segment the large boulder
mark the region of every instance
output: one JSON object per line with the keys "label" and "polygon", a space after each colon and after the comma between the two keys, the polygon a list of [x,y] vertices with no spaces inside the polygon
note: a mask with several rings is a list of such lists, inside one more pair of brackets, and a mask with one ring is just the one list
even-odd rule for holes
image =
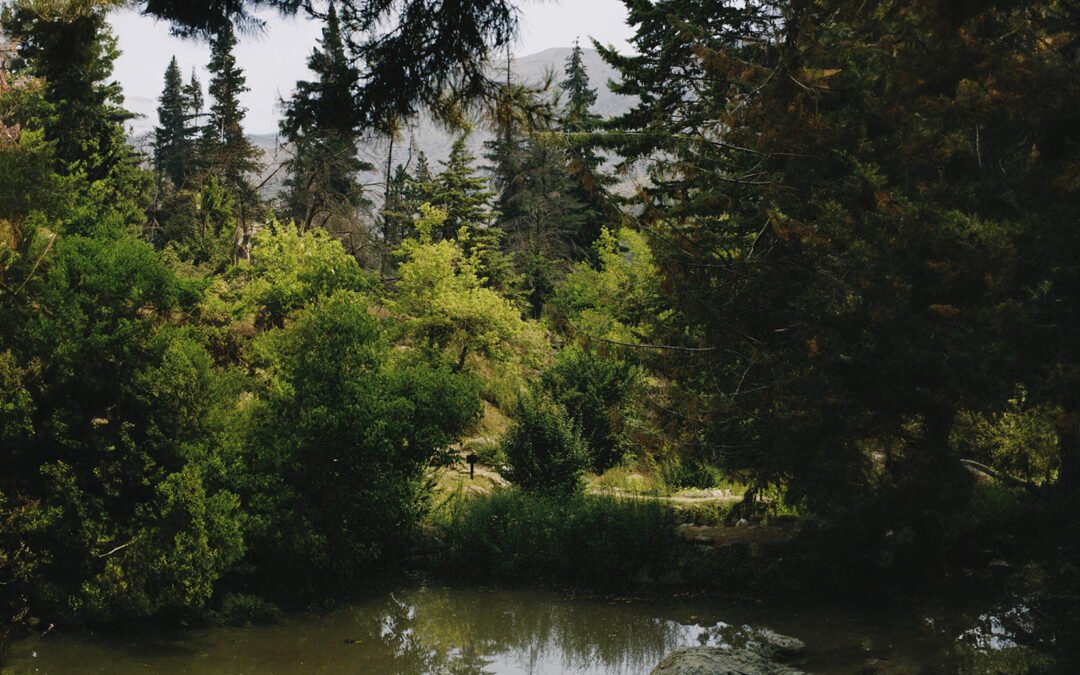
{"label": "large boulder", "polygon": [[651,671],[651,675],[802,675],[801,672],[770,660],[758,652],[750,650],[732,650],[714,647],[685,647],[677,650],[669,654]]}

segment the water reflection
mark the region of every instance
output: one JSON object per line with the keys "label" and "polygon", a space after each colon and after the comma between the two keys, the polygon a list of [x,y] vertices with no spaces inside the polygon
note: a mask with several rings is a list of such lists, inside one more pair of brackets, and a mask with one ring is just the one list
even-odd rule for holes
{"label": "water reflection", "polygon": [[720,643],[721,623],[704,625],[657,614],[655,605],[597,600],[573,600],[541,593],[442,589],[419,589],[395,592],[327,614],[293,617],[280,625],[245,629],[227,628],[192,631],[179,636],[166,634],[58,636],[17,645],[11,665],[16,672],[100,672],[277,673],[342,672],[387,673],[646,673],[668,652],[681,645]]}
{"label": "water reflection", "polygon": [[16,644],[9,667],[14,672],[71,673],[453,673],[647,673],[667,653],[683,645],[743,647],[764,627],[798,637],[809,646],[801,667],[813,673],[853,673],[871,662],[886,663],[902,672],[986,672],[989,658],[1013,657],[1013,626],[1024,623],[1026,609],[983,616],[941,611],[933,619],[919,609],[810,607],[801,609],[723,604],[704,599],[634,602],[570,598],[542,592],[433,588],[417,588],[388,592],[329,613],[294,615],[279,625],[253,628],[219,628],[163,633],[145,632],[103,635],[53,635]]}

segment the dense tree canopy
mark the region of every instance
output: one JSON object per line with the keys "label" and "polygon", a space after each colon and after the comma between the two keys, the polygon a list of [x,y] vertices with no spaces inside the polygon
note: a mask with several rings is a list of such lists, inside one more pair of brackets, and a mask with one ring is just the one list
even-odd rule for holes
{"label": "dense tree canopy", "polygon": [[[877,585],[929,569],[940,579],[1024,586],[1025,603],[1054,618],[1055,644],[1074,644],[1080,451],[1080,237],[1075,224],[1080,186],[1080,10],[1063,0],[955,4],[933,0],[624,0],[634,35],[631,54],[600,48],[619,76],[611,88],[634,101],[628,113],[600,120],[582,48],[572,49],[557,93],[494,77],[487,64],[516,34],[517,3],[402,0],[143,2],[144,11],[211,40],[209,98],[174,58],[165,74],[151,159],[136,157],[124,135],[125,110],[110,71],[117,52],[105,19],[114,2],[19,2],[4,5],[2,28],[18,42],[17,57],[0,81],[0,649],[8,625],[41,619],[86,622],[159,616],[188,618],[360,589],[374,570],[397,567],[418,541],[436,496],[454,509],[472,498],[448,465],[474,454],[518,485],[508,495],[580,503],[583,484],[662,503],[632,487],[738,489],[741,505],[716,497],[710,525],[795,516],[751,533],[786,538],[773,558],[757,545],[728,547],[714,562],[690,553],[679,570],[709,577],[720,566],[778,568],[791,559],[844,582],[854,569]],[[237,32],[257,28],[259,7],[318,16],[326,26],[281,123],[292,157],[279,195],[243,127],[246,80],[235,55]],[[481,170],[460,127],[445,159],[394,162],[403,128],[422,109],[444,122],[463,122],[470,104],[484,98],[494,137]],[[379,217],[370,215],[360,180],[371,138],[389,138]],[[457,516],[489,547],[520,522]]]}

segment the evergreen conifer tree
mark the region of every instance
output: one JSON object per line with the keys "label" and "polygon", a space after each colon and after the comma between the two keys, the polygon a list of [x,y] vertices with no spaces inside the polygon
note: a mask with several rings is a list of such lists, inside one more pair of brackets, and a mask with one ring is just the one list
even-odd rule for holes
{"label": "evergreen conifer tree", "polygon": [[590,87],[589,75],[584,63],[584,53],[579,43],[576,39],[571,55],[567,58],[564,73],[566,78],[560,82],[559,87],[568,95],[563,114],[563,130],[569,132],[592,132],[598,127],[601,119],[591,111],[597,100],[596,90]]}
{"label": "evergreen conifer tree", "polygon": [[45,109],[31,110],[28,118],[19,120],[24,125],[43,129],[47,140],[54,144],[60,173],[81,173],[91,184],[111,176],[116,179],[109,189],[129,184],[133,177],[119,175],[134,169],[135,163],[125,139],[123,122],[133,116],[123,108],[122,90],[117,82],[111,80],[113,64],[119,53],[106,21],[106,8],[102,6],[33,7],[29,4],[19,3],[5,11],[2,30],[17,41],[22,74],[42,78]]}
{"label": "evergreen conifer tree", "polygon": [[184,99],[185,110],[188,120],[188,128],[190,134],[196,135],[202,130],[198,119],[202,116],[205,103],[201,83],[193,70],[189,82],[184,86],[182,91]]}
{"label": "evergreen conifer tree", "polygon": [[474,236],[482,230],[491,230],[495,215],[490,209],[489,205],[494,195],[487,189],[487,181],[477,173],[474,164],[474,158],[468,151],[465,137],[460,137],[453,144],[447,160],[442,163],[443,169],[436,178],[434,182],[435,191],[433,197],[432,204],[446,210],[448,216],[437,234],[442,239],[455,239],[460,228],[466,227],[473,231]]}
{"label": "evergreen conifer tree", "polygon": [[286,212],[305,230],[317,221],[324,226],[335,215],[351,218],[358,209],[367,204],[358,177],[359,172],[372,170],[374,165],[360,160],[357,155],[357,129],[359,120],[353,98],[359,79],[359,72],[350,62],[346,54],[335,5],[331,2],[319,47],[309,56],[308,67],[319,77],[315,82],[299,81],[295,93],[285,108],[285,117],[281,124],[284,135],[293,146],[294,157],[290,163],[287,183]]}
{"label": "evergreen conifer tree", "polygon": [[191,168],[193,145],[188,125],[189,111],[189,104],[178,63],[174,55],[165,73],[165,85],[159,101],[158,114],[159,125],[154,130],[154,165],[159,177],[167,178],[176,188],[182,186]]}
{"label": "evergreen conifer tree", "polygon": [[575,41],[574,48],[566,62],[564,79],[559,86],[568,96],[562,114],[561,129],[567,140],[566,171],[572,178],[569,193],[580,208],[572,237],[578,256],[588,258],[593,256],[593,244],[598,238],[603,228],[613,223],[618,216],[609,205],[604,190],[613,183],[612,177],[604,174],[602,170],[603,159],[596,154],[588,135],[596,132],[603,120],[591,110],[597,99],[596,89],[591,88],[589,77],[584,61],[584,53],[579,42]]}
{"label": "evergreen conifer tree", "polygon": [[233,53],[237,43],[236,36],[231,24],[225,23],[211,38],[211,57],[208,68],[212,76],[208,89],[212,101],[200,141],[200,153],[204,168],[219,176],[222,184],[242,205],[255,200],[248,176],[258,169],[257,159],[261,152],[245,137],[243,123],[247,110],[240,105],[239,96],[248,90],[243,72],[239,67]]}

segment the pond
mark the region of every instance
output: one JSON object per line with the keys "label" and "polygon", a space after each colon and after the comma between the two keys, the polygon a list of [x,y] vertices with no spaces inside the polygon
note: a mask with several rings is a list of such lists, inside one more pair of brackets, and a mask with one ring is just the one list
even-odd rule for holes
{"label": "pond", "polygon": [[731,603],[699,596],[653,600],[579,598],[539,591],[491,590],[414,586],[385,593],[326,612],[295,614],[272,626],[204,628],[163,632],[85,633],[57,631],[45,637],[24,640],[13,645],[5,672],[24,673],[500,673],[648,673],[667,653],[682,645],[741,646],[765,628],[801,639],[808,647],[799,667],[815,673],[852,673],[875,661],[901,672],[982,671],[979,659],[1014,652],[1009,626],[1022,620],[1022,608],[999,613],[928,610],[924,608],[781,607],[772,605]]}

